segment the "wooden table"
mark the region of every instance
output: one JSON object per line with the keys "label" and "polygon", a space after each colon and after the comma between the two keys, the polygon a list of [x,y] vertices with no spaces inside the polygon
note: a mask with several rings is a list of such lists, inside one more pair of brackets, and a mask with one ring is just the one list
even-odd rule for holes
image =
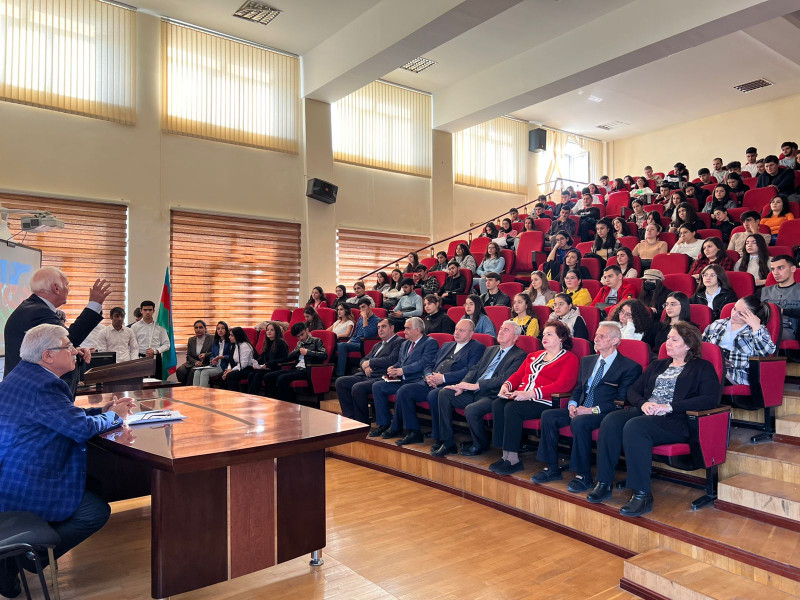
{"label": "wooden table", "polygon": [[[185,421],[114,430],[91,440],[87,459],[89,476],[100,481],[103,496],[112,501],[150,494],[152,515],[151,586],[153,598],[163,598],[234,578],[320,550],[325,546],[325,448],[364,439],[368,426],[331,413],[284,402],[228,391],[195,387],[179,387],[131,392],[142,410],[174,408],[187,417]],[[84,407],[97,406],[111,397],[111,393],[79,397],[76,404]]]}

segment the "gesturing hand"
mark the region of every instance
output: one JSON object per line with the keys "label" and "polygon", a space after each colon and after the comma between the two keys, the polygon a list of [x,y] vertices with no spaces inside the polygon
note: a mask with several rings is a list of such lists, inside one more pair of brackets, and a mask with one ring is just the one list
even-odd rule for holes
{"label": "gesturing hand", "polygon": [[761,327],[761,322],[759,318],[753,313],[748,309],[744,309],[746,310],[740,311],[740,316],[745,323],[755,332],[757,330]]}
{"label": "gesturing hand", "polygon": [[89,296],[89,301],[93,301],[102,304],[111,292],[111,285],[104,279],[97,279],[94,284],[90,289]]}

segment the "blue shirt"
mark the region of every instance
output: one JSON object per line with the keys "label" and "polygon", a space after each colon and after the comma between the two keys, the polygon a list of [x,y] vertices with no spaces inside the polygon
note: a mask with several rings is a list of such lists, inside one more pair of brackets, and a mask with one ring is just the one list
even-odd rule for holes
{"label": "blue shirt", "polygon": [[359,317],[357,321],[352,335],[349,341],[355,342],[365,338],[373,338],[377,336],[377,331],[379,319],[374,313],[368,319],[366,328],[363,324],[363,318]]}
{"label": "blue shirt", "polygon": [[[605,360],[604,369],[604,375],[608,372],[610,368],[618,354],[616,350],[610,355],[605,359],[600,355],[598,355],[598,360],[596,360],[595,365],[586,384],[587,386],[587,392],[589,385],[590,387],[599,368],[600,360],[601,359]],[[577,402],[571,400],[568,404],[568,406],[577,406]]]}

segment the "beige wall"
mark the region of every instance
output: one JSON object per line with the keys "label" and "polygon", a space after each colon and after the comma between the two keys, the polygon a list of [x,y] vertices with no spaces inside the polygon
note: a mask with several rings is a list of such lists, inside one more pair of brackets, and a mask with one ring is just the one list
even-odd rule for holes
{"label": "beige wall", "polygon": [[726,162],[737,160],[745,162],[745,148],[755,145],[761,158],[769,154],[780,154],[780,145],[783,141],[792,140],[797,141],[798,107],[800,94],[781,99],[689,122],[660,130],[610,143],[613,147],[612,176],[619,177],[629,174],[636,176],[642,173],[645,165],[652,165],[655,171],[668,172],[676,162],[684,162],[694,178],[698,169],[711,166],[712,159],[718,156]]}
{"label": "beige wall", "polygon": [[508,211],[509,208],[519,206],[527,202],[526,195],[508,193],[461,185],[455,185],[453,195],[454,232],[466,230],[473,223],[485,223],[490,219]]}

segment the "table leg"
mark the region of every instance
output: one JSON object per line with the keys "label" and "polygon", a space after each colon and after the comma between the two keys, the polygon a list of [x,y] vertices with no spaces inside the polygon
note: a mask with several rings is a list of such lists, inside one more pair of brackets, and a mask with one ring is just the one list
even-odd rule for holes
{"label": "table leg", "polygon": [[277,562],[281,563],[324,548],[326,544],[325,483],[325,450],[311,452],[278,458],[276,468],[277,486]]}
{"label": "table leg", "polygon": [[324,561],[321,557],[321,551],[316,550],[311,553],[311,559],[308,565],[315,567],[324,565]]}

